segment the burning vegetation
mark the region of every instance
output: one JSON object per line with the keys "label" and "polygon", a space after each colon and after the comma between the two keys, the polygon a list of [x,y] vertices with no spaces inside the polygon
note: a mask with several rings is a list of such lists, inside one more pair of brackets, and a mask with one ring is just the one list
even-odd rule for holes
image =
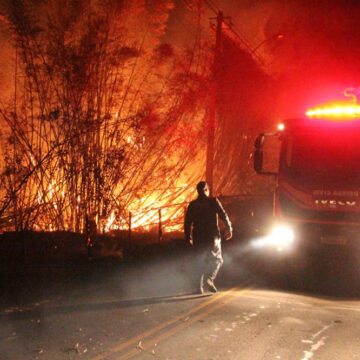
{"label": "burning vegetation", "polygon": [[[169,0],[140,2],[126,1],[49,1],[40,5],[34,1],[7,1],[3,11],[14,48],[15,76],[13,98],[0,108],[1,122],[6,126],[1,138],[4,157],[2,178],[3,200],[0,212],[3,219],[13,219],[4,226],[21,230],[58,230],[83,231],[86,216],[96,216],[99,231],[127,228],[129,224],[129,211],[132,211],[132,226],[150,226],[159,209],[169,204],[184,203],[189,197],[195,178],[200,177],[203,170],[194,160],[201,158],[200,148],[203,144],[204,132],[202,124],[206,99],[207,68],[199,68],[196,51],[189,53],[160,42],[173,2]],[[181,213],[182,206],[163,209],[162,220],[166,223]],[[192,172],[183,173],[191,160]]]}
{"label": "burning vegetation", "polygon": [[[189,46],[176,46],[165,41],[164,35],[170,13],[174,6],[174,0],[151,1],[63,1],[7,0],[2,7],[2,22],[12,46],[14,77],[9,83],[11,95],[0,104],[1,140],[3,158],[1,178],[2,200],[0,207],[1,229],[83,232],[88,217],[94,218],[99,232],[132,228],[153,229],[160,221],[165,231],[181,229],[186,203],[194,197],[194,185],[204,177],[209,108],[215,88],[218,118],[215,125],[214,194],[230,196],[253,193],[255,188],[264,190],[264,184],[255,184],[251,162],[252,145],[259,123],[264,123],[264,109],[271,108],[268,96],[273,81],[259,67],[248,48],[244,49],[228,35],[230,28],[223,34],[224,40],[218,56],[219,66],[215,80],[213,73],[215,33],[207,22],[211,14],[204,9],[207,2],[194,0],[182,9],[182,19],[187,16],[186,23],[194,32]],[[268,109],[265,116],[272,120]]]}

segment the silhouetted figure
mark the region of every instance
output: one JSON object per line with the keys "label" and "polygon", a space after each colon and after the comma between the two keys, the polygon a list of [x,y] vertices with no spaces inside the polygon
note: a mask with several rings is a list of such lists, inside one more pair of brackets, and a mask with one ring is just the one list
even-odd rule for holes
{"label": "silhouetted figure", "polygon": [[91,215],[91,216],[86,215],[86,219],[85,230],[87,241],[87,251],[89,259],[92,259],[93,255],[93,247],[95,242],[95,238],[97,234],[97,229],[95,217]]}
{"label": "silhouetted figure", "polygon": [[214,281],[223,263],[221,248],[221,237],[218,222],[218,216],[222,219],[227,229],[225,236],[226,241],[232,237],[232,226],[229,218],[218,199],[209,197],[210,190],[206,182],[201,181],[197,185],[198,198],[189,204],[186,214],[184,228],[186,240],[189,241],[196,251],[197,259],[196,258],[198,270],[196,276],[199,276],[200,284],[200,292],[204,293],[204,282],[210,291],[217,292]]}

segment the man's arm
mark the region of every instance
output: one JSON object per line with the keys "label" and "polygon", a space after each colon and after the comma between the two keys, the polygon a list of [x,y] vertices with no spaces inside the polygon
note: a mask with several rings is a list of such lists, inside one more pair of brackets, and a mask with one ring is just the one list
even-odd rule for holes
{"label": "man's arm", "polygon": [[227,231],[225,235],[226,240],[230,239],[232,236],[232,225],[230,220],[220,201],[216,198],[215,199],[215,200],[217,212],[219,216],[224,223],[227,229]]}
{"label": "man's arm", "polygon": [[188,241],[192,244],[191,228],[193,220],[192,217],[192,207],[190,203],[188,207],[188,209],[187,207],[184,224],[184,229],[185,237],[186,241]]}

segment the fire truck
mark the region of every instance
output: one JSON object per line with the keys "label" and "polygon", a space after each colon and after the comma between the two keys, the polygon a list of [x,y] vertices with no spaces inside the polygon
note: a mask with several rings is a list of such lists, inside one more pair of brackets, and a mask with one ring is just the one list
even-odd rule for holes
{"label": "fire truck", "polygon": [[[325,105],[308,110],[303,118],[287,120],[279,126],[279,130],[273,133],[262,133],[255,140],[254,165],[255,171],[260,174],[276,176],[276,184],[273,203],[273,226],[260,242],[272,245],[280,251],[296,246],[345,245],[356,242],[360,235],[360,105],[354,101],[343,101]],[[265,145],[270,137],[276,137],[280,142],[280,155],[276,172],[266,172],[263,168]]]}

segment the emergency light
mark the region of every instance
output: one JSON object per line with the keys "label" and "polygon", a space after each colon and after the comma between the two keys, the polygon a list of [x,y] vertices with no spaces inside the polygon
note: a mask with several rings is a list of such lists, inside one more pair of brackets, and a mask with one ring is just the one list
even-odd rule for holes
{"label": "emergency light", "polygon": [[310,118],[325,118],[329,120],[337,120],[341,118],[341,120],[350,120],[356,118],[360,118],[360,105],[356,104],[335,104],[331,105],[312,109],[310,109],[306,112],[306,116]]}

